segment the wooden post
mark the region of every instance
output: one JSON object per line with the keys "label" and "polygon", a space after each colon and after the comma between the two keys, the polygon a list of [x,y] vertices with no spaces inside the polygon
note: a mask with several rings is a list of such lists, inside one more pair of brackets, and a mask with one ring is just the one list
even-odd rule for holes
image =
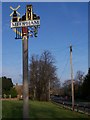
{"label": "wooden post", "polygon": [[29,96],[28,98],[29,93],[28,80],[28,39],[26,31],[27,28],[22,28],[23,38],[22,42],[23,54],[23,118],[29,118],[29,102],[28,104],[29,100]]}

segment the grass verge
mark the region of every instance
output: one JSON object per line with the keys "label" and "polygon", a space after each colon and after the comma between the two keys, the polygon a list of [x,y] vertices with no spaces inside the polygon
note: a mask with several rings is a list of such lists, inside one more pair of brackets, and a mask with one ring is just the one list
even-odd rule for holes
{"label": "grass verge", "polygon": [[[29,114],[30,118],[36,118],[34,119],[39,118],[52,118],[52,120],[55,120],[57,118],[90,118],[90,116],[88,116],[84,114],[82,114],[72,111],[62,108],[61,107],[54,104],[50,102],[45,102],[33,101],[29,101]],[[22,118],[23,108],[23,101],[3,101],[2,104],[3,108],[2,106],[2,117],[5,118]]]}

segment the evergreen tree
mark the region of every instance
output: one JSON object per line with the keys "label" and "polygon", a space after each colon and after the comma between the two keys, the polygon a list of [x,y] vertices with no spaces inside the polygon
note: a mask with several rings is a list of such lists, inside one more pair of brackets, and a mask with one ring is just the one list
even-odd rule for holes
{"label": "evergreen tree", "polygon": [[90,101],[90,69],[89,67],[88,74],[85,76],[84,81],[82,85],[82,95],[84,99],[89,99]]}

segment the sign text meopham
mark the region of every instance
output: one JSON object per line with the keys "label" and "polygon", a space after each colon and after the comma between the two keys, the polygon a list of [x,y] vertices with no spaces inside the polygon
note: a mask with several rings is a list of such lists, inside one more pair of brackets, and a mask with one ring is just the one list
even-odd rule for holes
{"label": "sign text meopham", "polygon": [[25,27],[28,26],[26,27],[31,26],[39,26],[40,24],[40,20],[28,20],[30,21],[25,21],[15,22],[11,22],[11,28],[21,27]]}

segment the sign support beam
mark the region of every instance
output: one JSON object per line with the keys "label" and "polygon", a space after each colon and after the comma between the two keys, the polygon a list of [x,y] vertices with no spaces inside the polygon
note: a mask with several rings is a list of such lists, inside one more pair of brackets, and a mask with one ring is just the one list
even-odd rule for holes
{"label": "sign support beam", "polygon": [[28,92],[29,94],[28,80],[28,37],[27,36],[23,36],[22,45],[23,51],[22,55],[23,53],[23,118],[29,118],[29,108],[28,103],[29,105],[28,101],[29,103]]}

